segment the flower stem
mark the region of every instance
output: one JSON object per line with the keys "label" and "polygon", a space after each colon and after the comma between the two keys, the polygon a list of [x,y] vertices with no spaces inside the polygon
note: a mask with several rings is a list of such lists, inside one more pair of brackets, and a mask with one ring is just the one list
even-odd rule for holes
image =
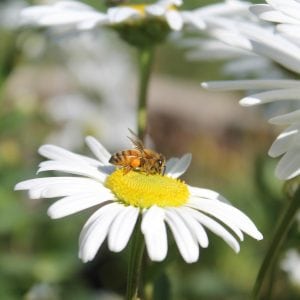
{"label": "flower stem", "polygon": [[266,255],[264,259],[258,274],[253,291],[253,298],[256,300],[263,299],[267,299],[263,297],[263,286],[267,279],[267,277],[273,267],[277,259],[284,241],[285,241],[288,232],[295,219],[295,215],[297,214],[298,209],[300,205],[300,187],[298,189],[290,200],[286,209],[276,229],[272,240]]}
{"label": "flower stem", "polygon": [[138,100],[138,113],[137,117],[138,135],[140,139],[144,139],[145,132],[147,124],[147,95],[152,65],[154,53],[154,47],[147,47],[139,49],[139,54],[140,76],[140,80]]}
{"label": "flower stem", "polygon": [[126,300],[138,300],[139,288],[140,283],[141,275],[142,260],[145,246],[144,241],[142,234],[140,230],[141,219],[141,215],[140,215],[134,231],[131,248],[131,251],[129,261],[128,272],[127,285]]}

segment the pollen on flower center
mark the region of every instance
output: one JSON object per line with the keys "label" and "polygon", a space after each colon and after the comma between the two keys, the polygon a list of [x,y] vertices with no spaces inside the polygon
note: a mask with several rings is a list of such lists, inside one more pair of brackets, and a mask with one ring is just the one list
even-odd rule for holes
{"label": "pollen on flower center", "polygon": [[125,6],[133,9],[137,11],[142,15],[144,15],[145,14],[146,4],[132,4],[130,5],[131,4]]}
{"label": "pollen on flower center", "polygon": [[118,169],[108,177],[105,184],[116,196],[119,200],[126,204],[142,208],[147,208],[153,205],[156,205],[161,207],[172,206],[179,206],[183,205],[187,202],[189,195],[188,186],[180,180],[157,174],[153,175],[149,175],[140,172],[131,171],[125,175],[122,169]]}

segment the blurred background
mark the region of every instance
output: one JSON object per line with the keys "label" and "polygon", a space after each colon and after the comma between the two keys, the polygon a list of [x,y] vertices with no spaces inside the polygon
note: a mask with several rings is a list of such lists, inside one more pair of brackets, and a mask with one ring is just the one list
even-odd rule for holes
{"label": "blurred background", "polygon": [[[50,200],[29,200],[26,194],[12,191],[17,182],[34,177],[39,163],[42,159],[37,153],[38,146],[45,143],[53,143],[81,153],[90,155],[84,144],[84,136],[91,135],[97,137],[111,152],[131,146],[126,136],[129,128],[135,129],[135,114],[138,74],[137,69],[136,50],[125,44],[113,31],[97,29],[91,32],[76,33],[20,27],[18,14],[21,8],[41,1],[1,0],[0,6],[0,299],[6,300],[121,299],[125,292],[128,255],[128,248],[120,254],[111,253],[103,246],[94,261],[84,264],[77,257],[79,232],[92,210],[59,220],[50,220],[46,213]],[[225,62],[188,61],[185,49],[174,36],[157,50],[149,94],[149,135],[155,148],[169,157],[191,152],[194,159],[184,178],[189,184],[217,190],[252,219],[265,236],[264,241],[258,242],[247,238],[241,245],[241,252],[237,255],[220,239],[209,233],[210,247],[201,251],[200,259],[196,264],[186,265],[178,253],[174,241],[170,238],[168,258],[162,263],[149,263],[145,257],[144,281],[149,292],[153,289],[154,299],[196,300],[231,300],[248,299],[260,264],[264,256],[285,200],[282,190],[283,183],[274,178],[275,161],[267,156],[268,149],[276,135],[275,128],[267,124],[266,117],[273,107],[269,106],[248,109],[238,106],[242,93],[214,93],[201,90],[200,81],[235,78],[228,72],[224,72]],[[294,227],[280,259],[278,270],[274,270],[273,299],[300,299],[300,257],[291,255],[288,249],[296,247],[299,240],[299,229]],[[216,2],[210,1],[186,0],[184,7],[188,9]],[[105,6],[98,0],[85,1],[100,8]],[[281,269],[282,261],[288,262]]]}

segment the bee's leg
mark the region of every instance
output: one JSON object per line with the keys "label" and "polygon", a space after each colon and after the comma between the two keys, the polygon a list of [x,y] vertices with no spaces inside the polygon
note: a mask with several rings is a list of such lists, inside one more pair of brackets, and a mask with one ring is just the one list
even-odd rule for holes
{"label": "bee's leg", "polygon": [[131,166],[127,166],[123,168],[123,172],[124,174],[122,175],[125,175],[132,170]]}

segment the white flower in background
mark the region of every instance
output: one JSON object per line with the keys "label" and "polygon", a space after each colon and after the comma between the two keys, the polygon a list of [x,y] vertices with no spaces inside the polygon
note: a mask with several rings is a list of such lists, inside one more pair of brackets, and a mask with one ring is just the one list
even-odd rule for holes
{"label": "white flower in background", "polygon": [[277,78],[282,74],[281,70],[275,66],[267,57],[263,57],[258,55],[251,50],[250,43],[238,33],[239,26],[259,25],[259,20],[249,12],[250,2],[234,0],[229,0],[222,3],[210,5],[198,9],[194,12],[194,16],[202,19],[206,27],[205,31],[206,37],[200,36],[194,36],[191,38],[183,38],[178,43],[187,50],[186,55],[187,60],[192,61],[205,61],[209,60],[214,61],[219,60],[223,62],[226,61],[222,68],[224,74],[240,78],[246,78],[249,76]]}
{"label": "white flower in background", "polygon": [[140,215],[141,219],[141,230],[144,236],[149,257],[154,261],[161,261],[166,257],[168,246],[166,224],[170,229],[183,259],[189,263],[197,261],[199,254],[199,247],[208,247],[208,238],[204,226],[219,236],[238,253],[240,248],[236,239],[224,226],[231,230],[239,239],[243,240],[243,232],[258,240],[262,239],[262,235],[250,219],[240,211],[224,201],[221,195],[211,190],[189,186],[177,178],[185,172],[191,162],[191,155],[187,154],[180,158],[171,158],[167,163],[165,175],[147,175],[141,172],[131,171],[125,175],[122,169],[117,169],[108,163],[111,156],[107,151],[98,141],[91,137],[87,137],[86,142],[97,159],[91,158],[73,153],[53,145],[44,145],[39,149],[39,153],[50,160],[40,163],[38,172],[51,171],[65,172],[76,176],[66,176],[40,178],[24,181],[16,185],[15,190],[28,190],[30,199],[63,197],[49,207],[48,213],[51,218],[61,218],[94,206],[99,207],[87,221],[82,230],[79,241],[79,257],[85,262],[92,260],[107,236],[108,246],[111,251],[120,252],[125,248]]}
{"label": "white flower in background", "polygon": [[[297,100],[296,105],[300,108],[300,80],[238,80],[236,81],[227,81],[207,82],[202,84],[203,87],[212,90],[222,91],[243,90],[264,90],[262,92],[251,94],[240,100],[240,104],[244,106],[250,106],[267,103],[279,101]],[[292,179],[300,174],[300,109],[269,119],[272,124],[289,126],[277,138],[272,145],[269,151],[269,156],[276,157],[283,155],[278,164],[275,173],[278,178],[284,180]]]}
{"label": "white flower in background", "polygon": [[25,23],[30,23],[42,26],[48,26],[69,25],[73,26],[77,29],[82,30],[91,29],[99,25],[114,25],[124,23],[130,23],[144,19],[158,18],[166,21],[172,30],[180,30],[185,22],[193,24],[202,28],[203,24],[201,21],[195,22],[190,17],[189,12],[180,12],[177,8],[182,4],[182,0],[160,0],[153,4],[123,4],[112,8],[108,8],[106,13],[98,11],[93,8],[92,7],[77,1],[59,1],[53,4],[33,6],[24,9],[21,15]]}
{"label": "white flower in background", "polygon": [[296,285],[300,285],[300,256],[299,252],[295,249],[291,249],[287,251],[285,256],[281,262],[281,269],[288,273],[288,275],[292,283]]}
{"label": "white flower in background", "polygon": [[[211,38],[206,40],[189,41],[194,48],[188,55],[194,59],[205,57],[228,59],[232,59],[231,65],[225,66],[230,74],[244,72],[263,79],[253,80],[243,80],[222,82],[208,82],[201,84],[204,88],[221,91],[246,90],[249,95],[240,101],[241,105],[248,106],[279,101],[288,108],[292,106],[286,100],[300,100],[300,80],[281,80],[289,73],[272,66],[274,62],[288,70],[297,74],[300,73],[300,48],[297,40],[288,38],[279,31],[275,31],[273,24],[263,23],[253,14],[249,13],[250,3],[245,1],[240,15],[235,15],[227,3],[220,4],[221,10],[214,9],[212,14],[204,19],[207,28],[206,32]],[[276,175],[281,179],[285,180],[293,178],[300,174],[300,149],[299,142],[300,138],[299,129],[300,120],[299,113],[299,101],[291,109],[296,111],[274,118],[269,121],[275,124],[285,125],[289,126],[276,140],[270,148],[269,154],[274,157],[283,155],[276,169]],[[266,18],[276,17],[278,23],[283,11],[287,12],[298,7],[300,3],[296,1],[290,1],[270,0],[268,7],[259,5],[250,10]],[[298,9],[292,14],[295,19],[299,14]],[[212,44],[217,45],[217,49],[213,49]],[[273,10],[280,9],[280,13]],[[254,71],[257,66],[257,72]],[[257,93],[254,91],[263,91]]]}
{"label": "white flower in background", "polygon": [[291,40],[300,44],[300,0],[267,0],[267,4],[261,4],[255,5],[250,8],[250,11],[255,14],[261,19],[267,21],[273,22],[279,24],[275,27],[279,32]]}

